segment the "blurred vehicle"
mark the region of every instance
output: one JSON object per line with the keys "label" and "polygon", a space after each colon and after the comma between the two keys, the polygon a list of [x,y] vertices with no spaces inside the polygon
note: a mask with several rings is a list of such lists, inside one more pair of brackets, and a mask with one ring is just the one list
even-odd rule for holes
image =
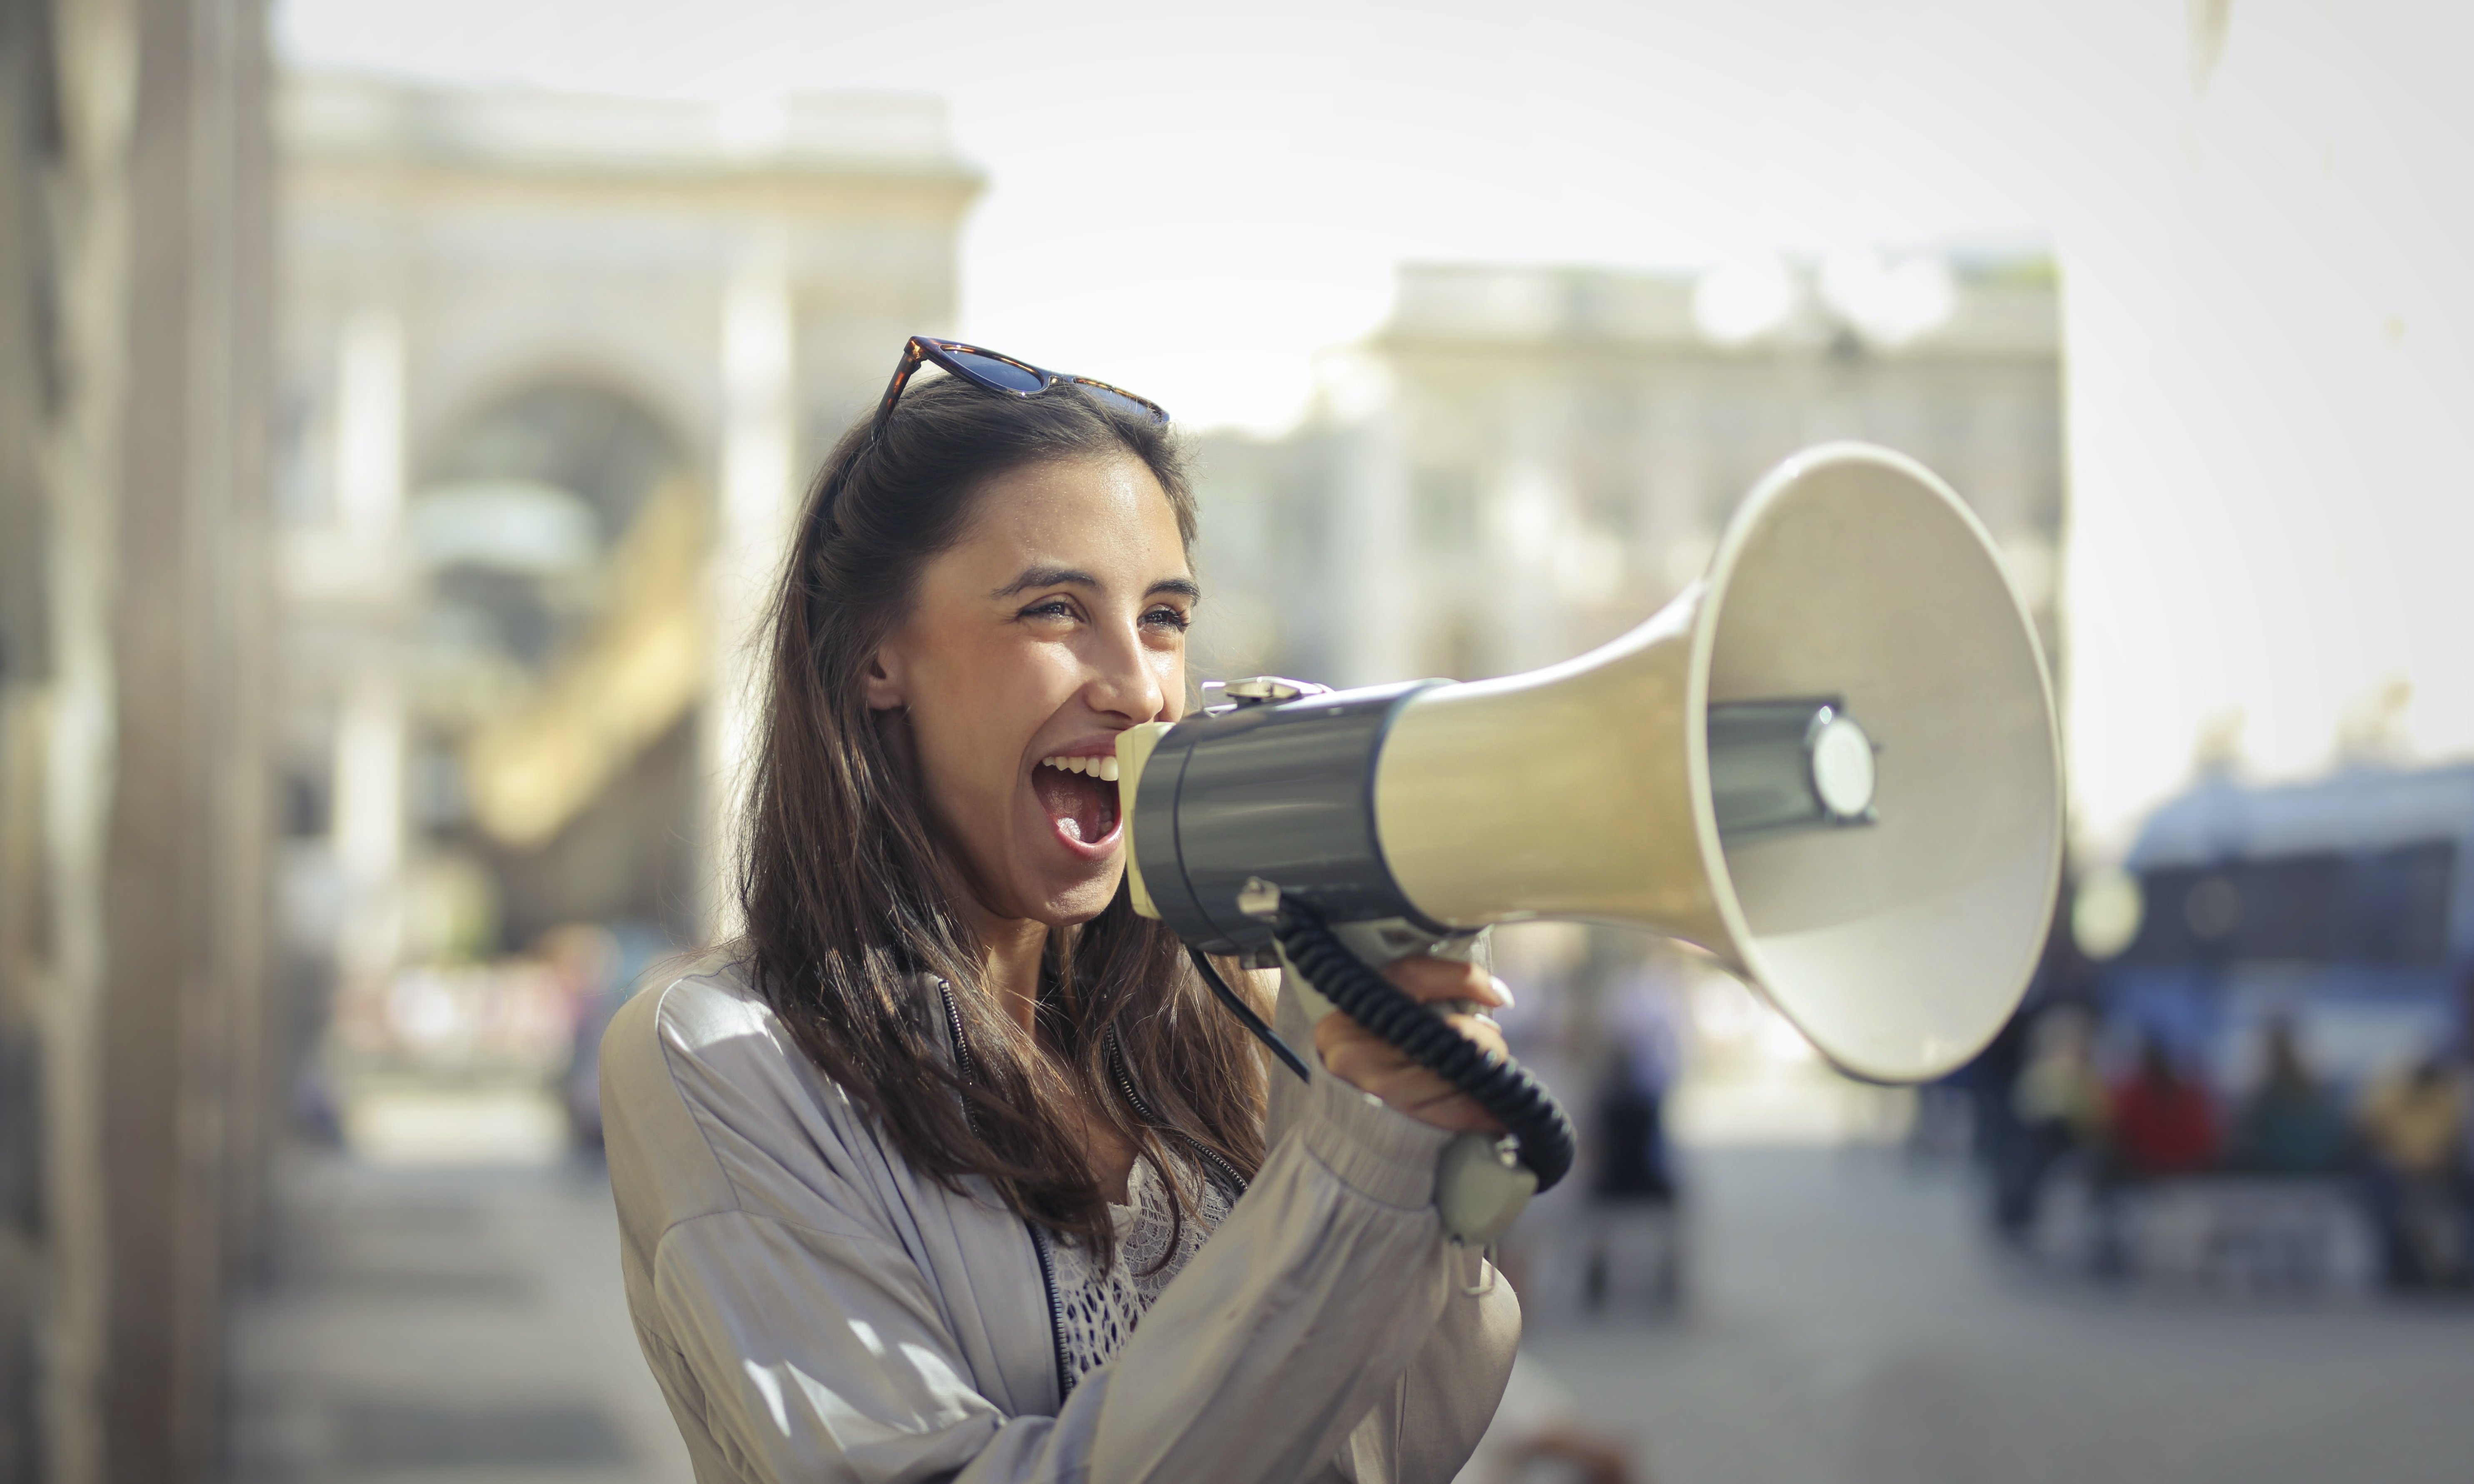
{"label": "blurred vehicle", "polygon": [[[2157,810],[2119,871],[2083,882],[2074,921],[2079,944],[2099,961],[2091,986],[2117,1052],[2134,1044],[2145,1070],[2178,1064],[2231,1119],[2226,1148],[2204,1156],[2183,1137],[2170,1158],[2115,1147],[2110,1168],[2142,1187],[2125,1233],[2100,1220],[2099,1255],[2125,1242],[2130,1268],[2321,1283],[2369,1276],[2360,1254],[2373,1241],[2388,1255],[2378,1268],[2391,1283],[2460,1275],[2464,1181],[2460,1072],[2474,969],[2474,884],[2459,867],[2474,829],[2474,765],[2416,771],[2356,767],[2309,784],[2253,788],[2215,777]],[[2409,1119],[2404,1088],[2423,1089],[2430,1107]],[[2123,1142],[2125,1111],[2116,1099],[2113,1143]]]}
{"label": "blurred vehicle", "polygon": [[2259,1030],[2281,1017],[2306,1027],[2323,1073],[2351,1084],[2463,1038],[2465,988],[2474,961],[2474,885],[2458,867],[2474,828],[2474,765],[2413,772],[2360,767],[2310,784],[2259,789],[2213,779],[2155,812],[2124,862],[2135,895],[2135,930],[2098,971],[2098,995],[2113,1015],[2154,1030],[2226,1074],[2260,1050]]}

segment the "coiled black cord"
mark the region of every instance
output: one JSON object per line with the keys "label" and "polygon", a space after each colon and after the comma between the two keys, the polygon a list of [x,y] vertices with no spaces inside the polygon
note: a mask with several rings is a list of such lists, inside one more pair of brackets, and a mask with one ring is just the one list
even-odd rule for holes
{"label": "coiled black cord", "polygon": [[1283,897],[1273,931],[1291,966],[1338,1009],[1370,1031],[1464,1092],[1501,1122],[1517,1142],[1517,1159],[1537,1176],[1540,1192],[1552,1187],[1567,1174],[1575,1154],[1572,1122],[1549,1091],[1516,1062],[1477,1044],[1370,968],[1338,939],[1322,918],[1293,897]]}

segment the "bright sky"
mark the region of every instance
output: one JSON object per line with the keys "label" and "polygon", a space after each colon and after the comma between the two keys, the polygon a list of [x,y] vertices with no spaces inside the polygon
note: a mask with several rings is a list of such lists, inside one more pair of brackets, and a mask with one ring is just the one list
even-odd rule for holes
{"label": "bright sky", "polygon": [[2075,790],[2085,822],[2109,829],[2183,778],[2199,733],[2230,729],[2254,775],[2288,778],[2327,768],[2341,727],[2369,727],[2385,694],[2407,702],[2389,729],[2408,758],[2474,757],[2474,180],[2463,156],[2473,132],[2474,9],[2391,0],[2257,0],[2234,5],[2219,65],[2195,88],[2179,14],[2103,0],[2119,41],[2088,75],[2101,84],[2078,177],[2059,181],[2074,509],[2068,581]]}
{"label": "bright sky", "polygon": [[1811,0],[1495,5],[1279,0],[1215,6],[1094,0],[1065,8],[976,0],[832,5],[764,0],[286,0],[279,24],[288,56],[319,63],[602,91],[746,100],[801,88],[933,93],[950,100],[960,148],[992,182],[965,238],[963,333],[1042,363],[1101,374],[1154,395],[1190,423],[1284,424],[1305,401],[1313,350],[1358,337],[1387,312],[1393,265],[1405,258],[1690,265],[1763,245],[2036,236],[2051,225],[2037,180],[2020,172],[2017,84],[1969,60],[2024,46],[1999,7],[1933,0],[1873,9]]}
{"label": "bright sky", "polygon": [[1392,266],[1404,258],[1692,266],[1753,248],[2051,239],[2064,266],[2074,522],[2067,561],[2074,786],[2085,837],[2101,844],[2186,778],[2197,736],[2231,728],[2263,776],[2327,767],[2339,726],[2398,680],[2413,687],[2400,729],[2421,757],[2474,754],[2474,653],[2464,594],[2474,556],[2474,203],[2461,151],[2474,135],[2474,9],[2404,0],[1880,0],[1374,5],[1356,0],[1263,0],[1221,7],[1092,0],[1065,9],[982,0],[824,5],[756,0],[283,0],[281,44],[293,60],[437,78],[747,102],[799,88],[935,93],[951,100],[960,148],[992,180],[966,236],[962,333],[1042,363],[1104,376],[1154,395],[1189,424],[1282,425],[1306,400],[1315,351],[1360,336],[1386,313]]}

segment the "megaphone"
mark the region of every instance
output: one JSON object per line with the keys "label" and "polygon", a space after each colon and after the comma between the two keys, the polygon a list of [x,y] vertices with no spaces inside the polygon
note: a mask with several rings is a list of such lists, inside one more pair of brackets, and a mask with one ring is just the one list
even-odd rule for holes
{"label": "megaphone", "polygon": [[1277,905],[1342,929],[1359,956],[1379,961],[1385,933],[1411,946],[1514,922],[1560,920],[1630,925],[1695,945],[1749,983],[1836,1066],[1867,1080],[1914,1083],[1953,1069],[1982,1048],[2017,1006],[2041,950],[2058,883],[2064,798],[2052,693],[2033,627],[1982,526],[1946,485],[1917,463],[1882,448],[1838,443],[1794,456],[1761,481],[1733,518],[1703,579],[1637,629],[1589,655],[1538,671],[1477,682],[1422,682],[1336,692],[1269,678],[1231,684],[1202,713],[1119,736],[1133,905],[1168,922],[1194,949],[1263,960],[1279,937]]}

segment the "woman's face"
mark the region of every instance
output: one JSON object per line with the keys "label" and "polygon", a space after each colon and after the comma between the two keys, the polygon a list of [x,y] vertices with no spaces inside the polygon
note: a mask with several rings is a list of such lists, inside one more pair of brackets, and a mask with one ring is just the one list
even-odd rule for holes
{"label": "woman's face", "polygon": [[906,708],[930,815],[961,858],[980,906],[997,918],[1065,924],[1094,918],[1117,892],[1124,860],[1117,783],[1102,777],[1119,732],[1141,723],[1177,719],[1185,689],[1185,631],[1198,596],[1168,497],[1144,463],[1125,457],[1033,466],[991,479],[980,489],[964,538],[926,564],[911,613],[880,652],[868,682],[868,705],[879,710]]}

